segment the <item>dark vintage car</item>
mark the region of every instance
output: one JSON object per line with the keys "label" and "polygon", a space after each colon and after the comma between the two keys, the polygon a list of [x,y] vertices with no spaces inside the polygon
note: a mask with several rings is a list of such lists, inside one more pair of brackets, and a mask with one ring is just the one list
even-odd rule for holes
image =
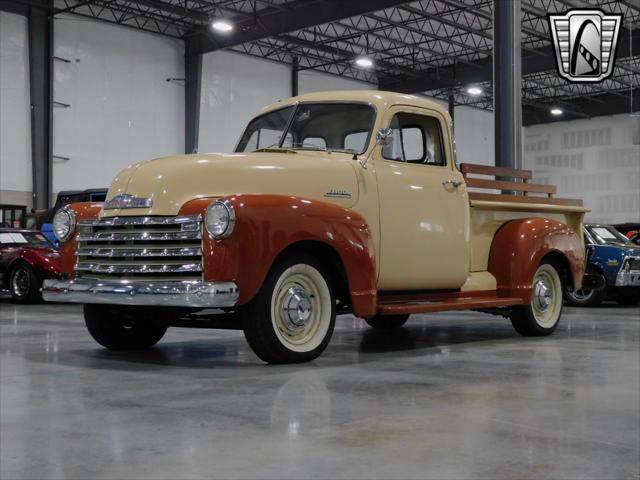
{"label": "dark vintage car", "polygon": [[600,277],[600,283],[605,288],[589,289],[585,288],[575,291],[567,289],[564,296],[569,303],[576,306],[595,306],[608,299],[614,300],[623,305],[635,305],[640,303],[640,247],[632,242],[611,225],[587,224],[584,227],[584,234],[585,244],[590,251],[587,272],[592,278]]}
{"label": "dark vintage car", "polygon": [[41,298],[40,288],[44,279],[56,278],[60,277],[60,254],[41,232],[30,230],[0,228],[0,289],[9,291],[14,301],[21,303],[38,302]]}

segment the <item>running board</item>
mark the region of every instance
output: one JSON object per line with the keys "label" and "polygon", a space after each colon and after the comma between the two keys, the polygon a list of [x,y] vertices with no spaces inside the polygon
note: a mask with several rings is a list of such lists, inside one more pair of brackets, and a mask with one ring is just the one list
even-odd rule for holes
{"label": "running board", "polygon": [[521,305],[524,303],[521,298],[487,297],[470,296],[470,297],[449,298],[436,300],[416,301],[402,302],[394,301],[382,302],[378,304],[377,311],[379,315],[397,315],[408,314],[429,313],[454,310],[480,309]]}

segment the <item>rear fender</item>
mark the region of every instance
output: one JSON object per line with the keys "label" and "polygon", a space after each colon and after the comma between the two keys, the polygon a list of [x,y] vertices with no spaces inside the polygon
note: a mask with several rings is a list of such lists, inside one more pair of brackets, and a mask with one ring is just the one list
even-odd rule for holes
{"label": "rear fender", "polygon": [[528,218],[507,222],[496,232],[490,249],[488,269],[496,278],[498,295],[521,298],[527,304],[531,298],[532,283],[534,274],[544,257],[551,254],[562,257],[568,267],[570,278],[575,289],[580,288],[585,270],[585,253],[583,244],[580,237],[573,229],[562,223],[551,219],[541,218]]}
{"label": "rear fender", "polygon": [[[234,281],[239,287],[240,296],[238,304],[242,305],[252,300],[258,292],[278,255],[287,248],[299,242],[310,241],[321,242],[332,248],[340,257],[346,273],[352,308],[356,316],[369,317],[374,315],[377,301],[375,257],[370,229],[364,219],[357,212],[330,203],[290,196],[258,195],[238,195],[226,197],[235,209],[236,221],[233,233],[226,239],[214,240],[205,233],[203,237],[204,263],[204,280],[209,281]],[[181,215],[200,213],[204,217],[206,208],[215,199],[207,198],[187,202],[180,210]]]}

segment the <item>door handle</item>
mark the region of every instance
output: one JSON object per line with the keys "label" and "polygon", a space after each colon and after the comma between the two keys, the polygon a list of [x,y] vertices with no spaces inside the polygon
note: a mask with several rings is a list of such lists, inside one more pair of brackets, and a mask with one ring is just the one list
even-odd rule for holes
{"label": "door handle", "polygon": [[442,182],[442,185],[446,187],[449,186],[456,188],[460,187],[463,183],[462,181],[447,180],[447,181]]}

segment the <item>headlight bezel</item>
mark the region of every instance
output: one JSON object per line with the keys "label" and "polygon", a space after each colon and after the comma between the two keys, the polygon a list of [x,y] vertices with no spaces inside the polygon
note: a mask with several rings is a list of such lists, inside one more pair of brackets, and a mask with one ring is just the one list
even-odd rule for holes
{"label": "headlight bezel", "polygon": [[[235,209],[229,201],[225,199],[218,199],[210,204],[206,209],[204,219],[205,227],[210,238],[217,240],[221,240],[230,236],[234,229],[236,221]],[[220,209],[224,209],[222,213],[226,214],[227,218],[225,228],[221,230],[214,231],[214,227],[210,227],[209,216],[215,209]]]}
{"label": "headlight bezel", "polygon": [[[77,224],[76,216],[74,211],[66,206],[56,212],[53,218],[52,222],[52,226],[53,232],[55,236],[60,242],[64,242],[69,240],[73,235],[75,231]],[[62,215],[66,215],[66,221],[69,223],[65,223],[68,229],[64,234],[60,233],[56,226],[57,224],[56,219]]]}

